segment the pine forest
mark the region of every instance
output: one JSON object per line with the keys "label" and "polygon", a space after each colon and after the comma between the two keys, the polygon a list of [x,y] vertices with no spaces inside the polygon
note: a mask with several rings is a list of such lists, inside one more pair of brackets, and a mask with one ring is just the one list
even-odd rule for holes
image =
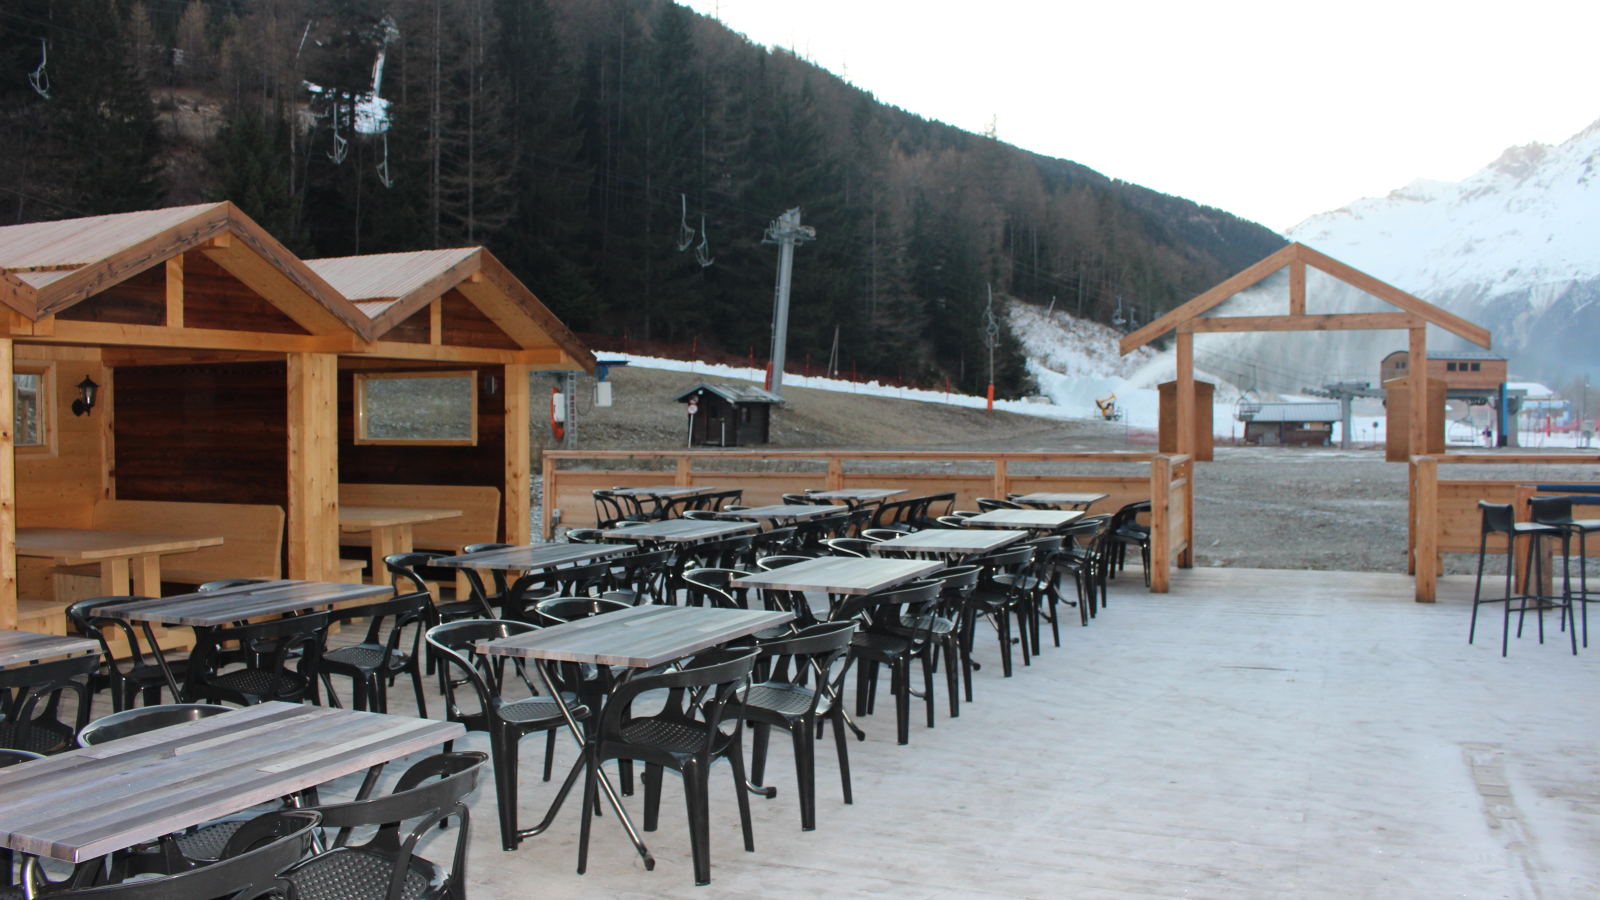
{"label": "pine forest", "polygon": [[[796,250],[788,355],[791,368],[832,369],[981,393],[989,378],[989,342],[997,340],[995,381],[1002,396],[1027,391],[1023,361],[1001,315],[994,337],[985,311],[990,298],[1051,305],[1103,321],[1145,322],[1283,245],[1282,236],[1228,214],[899,110],[789,50],[764,48],[669,0],[8,0],[0,12],[0,110],[8,145],[0,160],[0,223],[8,224],[229,199],[305,259],[479,244],[489,247],[575,331],[603,337],[680,344],[765,361],[769,351],[777,250],[762,239],[773,219],[797,206],[817,238]],[[1062,106],[1039,115],[1071,115],[1071,96],[1094,85],[1062,85]]]}

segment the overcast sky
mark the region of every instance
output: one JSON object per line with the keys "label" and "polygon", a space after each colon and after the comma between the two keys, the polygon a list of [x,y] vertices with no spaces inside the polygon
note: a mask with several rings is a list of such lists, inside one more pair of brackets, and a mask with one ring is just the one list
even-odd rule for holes
{"label": "overcast sky", "polygon": [[1034,2],[1019,0],[687,0],[690,6],[764,45],[790,47],[890,104],[979,133],[995,119],[1000,139],[1042,154],[1074,160],[1114,177],[1218,207],[1280,229],[1363,196],[1380,196],[1418,177],[1457,181],[1490,162],[1509,146],[1538,141],[1558,144],[1600,117],[1600,70],[1593,43],[1600,30],[1600,2],[1422,2],[1411,0],[1319,2]]}

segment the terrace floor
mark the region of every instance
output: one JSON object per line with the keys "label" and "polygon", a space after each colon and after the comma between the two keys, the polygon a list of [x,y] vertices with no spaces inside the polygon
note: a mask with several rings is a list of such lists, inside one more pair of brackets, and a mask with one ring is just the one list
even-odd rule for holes
{"label": "terrace floor", "polygon": [[[1551,626],[1545,645],[1525,636],[1500,658],[1498,620],[1481,621],[1478,644],[1466,644],[1472,580],[1446,577],[1437,605],[1411,603],[1411,579],[1387,574],[1233,569],[1179,571],[1169,596],[1145,594],[1132,571],[1116,582],[1109,606],[1089,628],[1065,627],[1061,646],[1004,681],[992,632],[981,629],[975,702],[949,720],[942,693],[935,730],[914,719],[910,747],[894,745],[892,703],[862,723],[870,739],[850,744],[856,803],[841,804],[831,740],[818,745],[818,831],[800,831],[789,747],[775,735],[768,781],[780,790],[773,801],[753,796],[757,853],[742,852],[731,777],[720,767],[711,786],[713,883],[694,887],[680,782],[667,779],[659,831],[645,835],[658,863],[647,873],[609,812],[596,822],[588,875],[576,876],[576,803],[570,800],[551,832],[508,854],[500,849],[489,773],[473,800],[471,900],[562,898],[890,897],[894,898],[1371,897],[1573,898],[1600,896],[1600,618],[1594,651],[1574,658]],[[535,735],[523,743],[522,822],[537,822],[555,789],[537,779],[544,741]],[[395,686],[392,711],[410,712],[409,689]],[[487,750],[485,736],[473,735],[456,746]],[[642,792],[627,801],[636,822],[642,820]],[[574,751],[564,739],[556,771]]]}

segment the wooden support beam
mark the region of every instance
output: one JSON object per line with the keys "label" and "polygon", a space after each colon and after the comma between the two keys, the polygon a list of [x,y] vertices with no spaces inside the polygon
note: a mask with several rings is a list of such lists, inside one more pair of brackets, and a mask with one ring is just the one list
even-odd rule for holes
{"label": "wooden support beam", "polygon": [[1304,316],[1306,312],[1306,265],[1303,259],[1297,257],[1289,263],[1289,311],[1291,316]]}
{"label": "wooden support beam", "polygon": [[165,262],[166,326],[170,328],[184,328],[184,259],[180,253]]}
{"label": "wooden support beam", "polygon": [[1151,461],[1150,482],[1151,505],[1150,554],[1150,588],[1153,593],[1167,593],[1170,588],[1170,554],[1173,540],[1168,513],[1169,509],[1171,474],[1171,463],[1167,457],[1159,456]]}
{"label": "wooden support beam", "polygon": [[1422,316],[1425,320],[1486,349],[1491,347],[1491,335],[1488,330],[1425,301],[1350,266],[1303,245],[1292,244],[1296,257],[1325,273],[1404,310]]}
{"label": "wooden support beam", "polygon": [[425,360],[495,364],[525,364],[536,370],[580,368],[561,348],[551,347],[517,350],[381,341],[355,347],[351,352],[379,358]]}
{"label": "wooden support beam", "polygon": [[553,506],[557,499],[557,477],[556,460],[544,452],[541,456],[541,473],[542,501],[540,507],[540,526],[542,537],[547,541],[553,539]]}
{"label": "wooden support beam", "polygon": [[190,349],[247,351],[285,353],[328,353],[351,352],[357,347],[354,337],[348,334],[323,336],[262,333],[255,332],[124,324],[86,321],[57,321],[54,335],[33,334],[32,342],[92,345],[106,347],[123,346],[168,347]]}
{"label": "wooden support beam", "polygon": [[338,581],[340,577],[338,548],[339,514],[337,459],[337,357],[332,354],[293,353],[288,355],[288,439],[289,445],[288,576],[293,579]]}
{"label": "wooden support beam", "polygon": [[1437,464],[1430,456],[1414,456],[1412,467],[1416,474],[1416,506],[1415,577],[1415,601],[1431,603],[1436,599],[1439,559],[1438,545],[1440,524],[1439,519]]}
{"label": "wooden support beam", "polygon": [[503,380],[504,384],[505,480],[503,494],[505,517],[505,542],[513,544],[531,543],[531,448],[530,373],[526,365],[505,365]]}
{"label": "wooden support beam", "polygon": [[429,304],[430,334],[430,344],[436,346],[442,346],[442,298],[436,298]]}
{"label": "wooden support beam", "polygon": [[1291,244],[1254,264],[1182,305],[1123,338],[1120,344],[1120,353],[1124,355],[1174,329],[1180,321],[1196,317],[1286,266],[1294,256],[1295,245]]}
{"label": "wooden support beam", "polygon": [[1426,326],[1419,326],[1409,330],[1409,355],[1407,363],[1409,373],[1409,447],[1412,455],[1425,455],[1428,450],[1428,420],[1431,413],[1428,407],[1427,372]]}
{"label": "wooden support beam", "polygon": [[115,469],[115,441],[114,437],[115,415],[115,369],[108,365],[103,365],[98,376],[100,382],[94,411],[99,420],[100,466],[101,471],[100,498],[106,500],[116,499]]}
{"label": "wooden support beam", "polygon": [[14,451],[14,391],[12,387],[14,368],[14,344],[10,338],[0,338],[0,385],[5,386],[0,392],[0,629],[15,630],[17,626],[17,569],[15,539],[16,535],[16,489]]}
{"label": "wooden support beam", "polygon": [[1224,333],[1404,329],[1409,329],[1422,326],[1425,322],[1421,317],[1410,313],[1361,313],[1353,314],[1267,316],[1231,316],[1203,317],[1190,320],[1177,326],[1178,333]]}
{"label": "wooden support beam", "polygon": [[693,485],[692,466],[692,459],[685,457],[680,457],[677,462],[677,466],[674,485],[686,487]]}
{"label": "wooden support beam", "polygon": [[828,491],[844,490],[844,477],[841,459],[830,458],[827,463],[826,487]]}
{"label": "wooden support beam", "polygon": [[996,458],[993,463],[993,498],[1005,500],[1009,485],[1008,465],[1006,460]]}

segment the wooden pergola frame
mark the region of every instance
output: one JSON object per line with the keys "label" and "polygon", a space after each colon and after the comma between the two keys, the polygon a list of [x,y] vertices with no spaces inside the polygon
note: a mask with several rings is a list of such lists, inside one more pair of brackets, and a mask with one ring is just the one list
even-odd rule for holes
{"label": "wooden pergola frame", "polygon": [[[1176,332],[1177,389],[1176,394],[1176,453],[1192,458],[1196,450],[1193,336],[1198,333],[1301,332],[1348,330],[1405,330],[1409,333],[1409,384],[1412,397],[1426,397],[1426,326],[1432,324],[1488,350],[1492,334],[1486,329],[1298,242],[1290,244],[1123,338],[1119,348],[1123,356],[1170,332]],[[1399,308],[1397,312],[1307,315],[1306,309],[1306,278],[1308,266]],[[1208,311],[1286,267],[1289,271],[1288,314],[1266,316],[1206,316]],[[1424,402],[1409,403],[1408,435],[1413,454],[1420,454],[1426,446],[1428,410]],[[1193,499],[1192,462],[1184,483],[1186,518],[1192,529]],[[1415,528],[1418,511],[1414,467],[1411,482],[1411,527]],[[1432,587],[1419,585],[1418,598],[1432,600]],[[1184,548],[1183,568],[1192,565],[1192,549]]]}

